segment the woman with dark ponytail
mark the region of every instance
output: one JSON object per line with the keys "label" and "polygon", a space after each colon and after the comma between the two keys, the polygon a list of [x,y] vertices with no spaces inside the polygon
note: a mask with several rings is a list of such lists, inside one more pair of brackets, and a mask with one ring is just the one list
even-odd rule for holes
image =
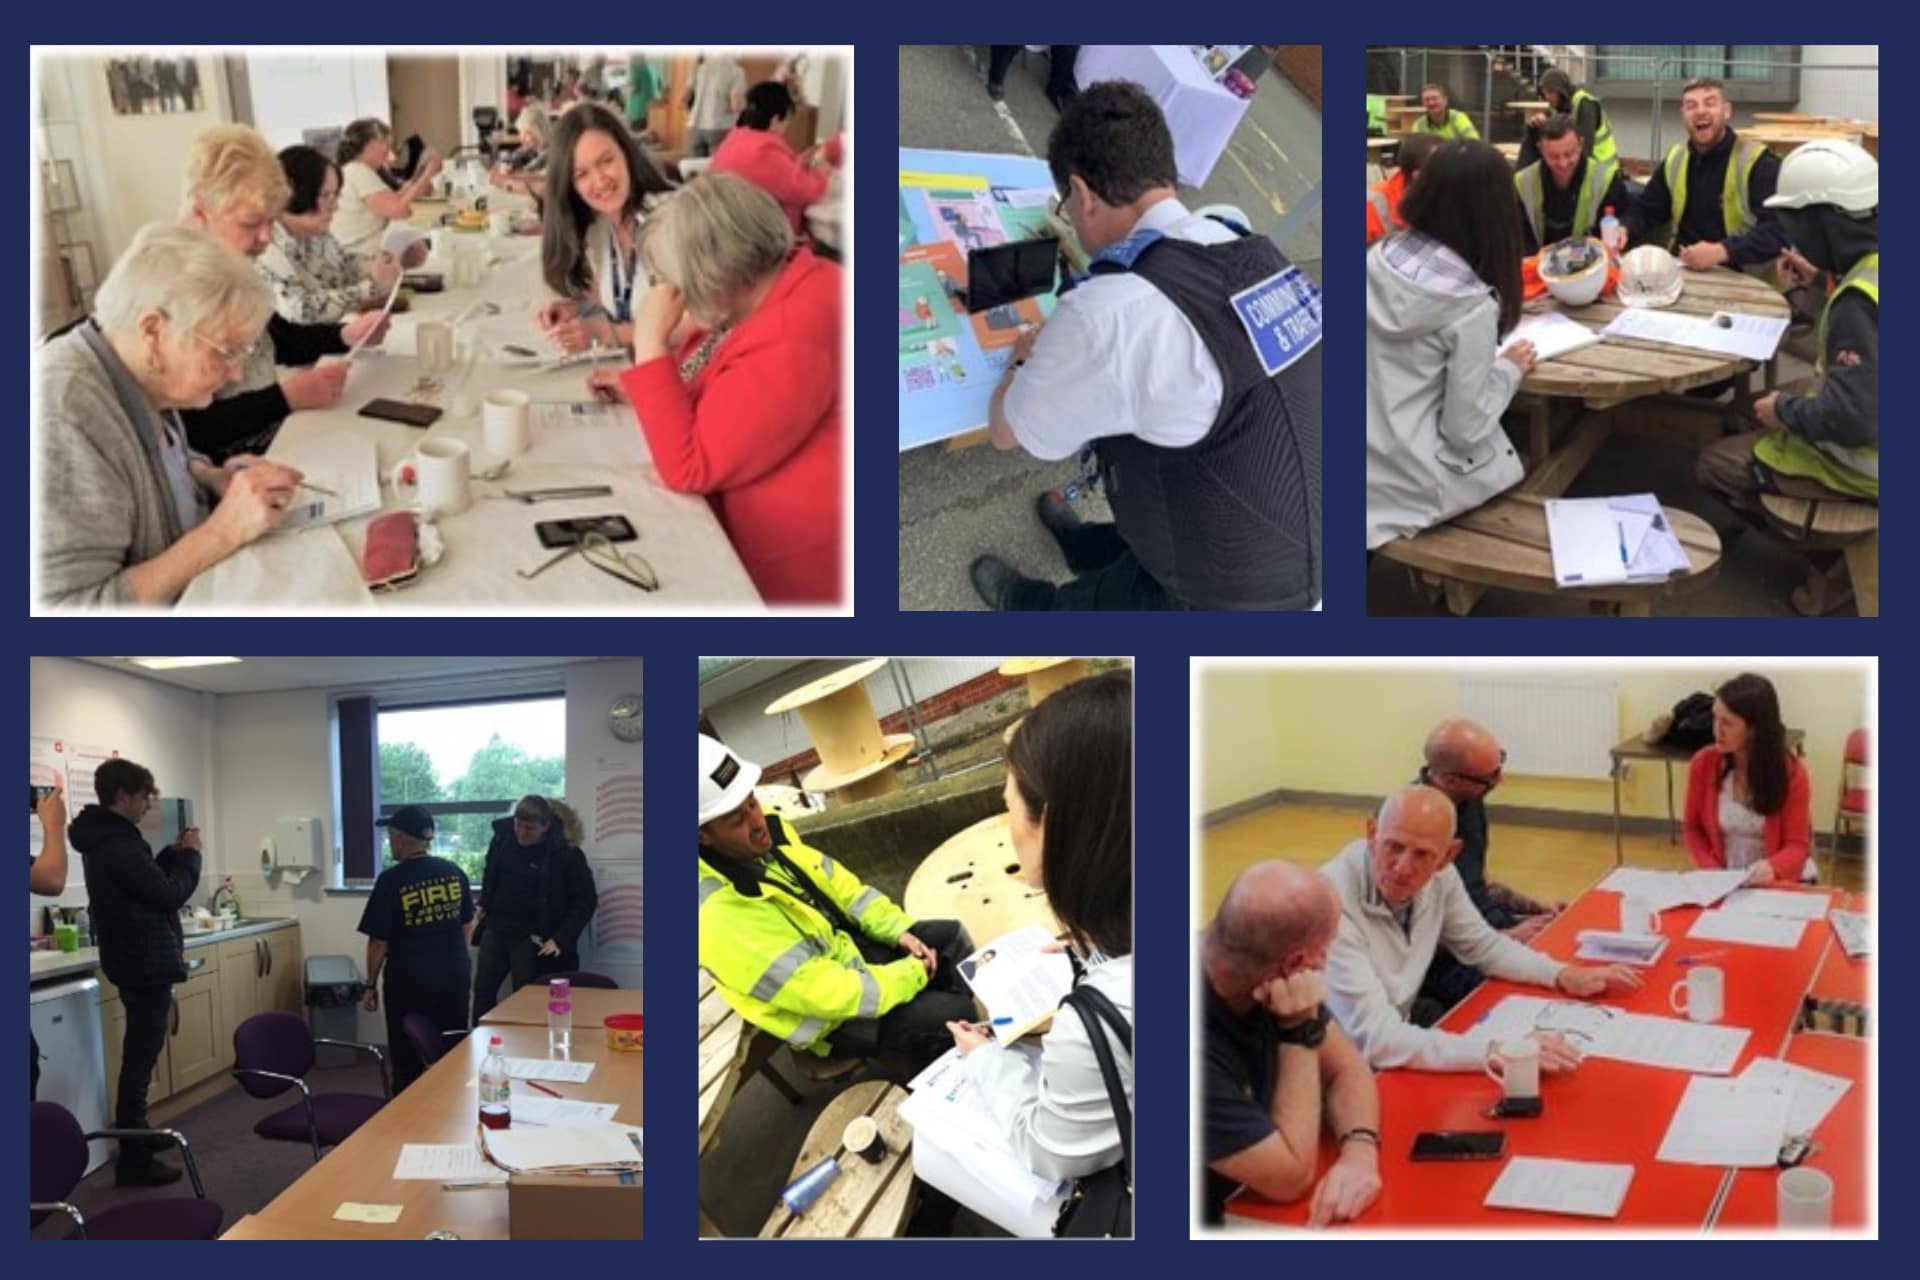
{"label": "woman with dark ponytail", "polygon": [[1688,848],[1697,864],[1707,869],[1747,869],[1749,885],[1800,881],[1808,861],[1810,841],[1810,785],[1806,767],[1788,749],[1777,694],[1771,682],[1758,674],[1740,674],[1719,687],[1713,705],[1714,742],[1697,753],[1690,766],[1685,825]]}
{"label": "woman with dark ponytail", "polygon": [[796,233],[805,234],[805,210],[825,197],[831,176],[827,170],[840,164],[841,150],[837,139],[811,147],[797,156],[782,135],[796,105],[790,90],[778,81],[766,81],[749,89],[735,129],[728,133],[715,153],[710,172],[731,172],[755,184],[775,197]]}

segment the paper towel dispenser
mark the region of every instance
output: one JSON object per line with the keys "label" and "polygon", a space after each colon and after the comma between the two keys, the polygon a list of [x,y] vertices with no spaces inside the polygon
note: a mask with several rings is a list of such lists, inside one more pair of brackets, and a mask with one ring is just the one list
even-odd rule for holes
{"label": "paper towel dispenser", "polygon": [[325,866],[322,822],[316,818],[280,820],[274,824],[271,834],[263,841],[261,851],[261,873],[267,876],[282,873],[289,875],[297,882]]}

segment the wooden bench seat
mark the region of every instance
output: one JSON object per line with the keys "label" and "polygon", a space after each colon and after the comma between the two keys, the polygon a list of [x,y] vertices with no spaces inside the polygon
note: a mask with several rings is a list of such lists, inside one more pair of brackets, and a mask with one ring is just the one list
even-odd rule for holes
{"label": "wooden bench seat", "polygon": [[1722,556],[1718,535],[1703,519],[1671,508],[1666,511],[1693,567],[1665,582],[1563,590],[1555,585],[1543,497],[1514,492],[1499,497],[1444,524],[1379,547],[1378,555],[1408,568],[1417,578],[1437,579],[1442,584],[1450,610],[1463,615],[1480,593],[1469,588],[1495,588],[1584,599],[1620,616],[1649,616],[1653,601],[1702,587],[1715,576]]}
{"label": "wooden bench seat", "polygon": [[1877,504],[1841,500],[1825,501],[1761,494],[1761,502],[1771,526],[1788,543],[1810,550],[1840,550],[1844,557],[1861,617],[1878,617],[1877,568]]}

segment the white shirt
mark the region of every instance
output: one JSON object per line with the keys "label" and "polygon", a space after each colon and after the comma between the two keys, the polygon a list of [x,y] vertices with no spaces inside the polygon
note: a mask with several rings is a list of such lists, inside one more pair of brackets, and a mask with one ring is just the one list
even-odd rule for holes
{"label": "white shirt", "polygon": [[[583,252],[586,256],[590,278],[599,304],[609,318],[615,317],[616,290],[611,253],[614,241],[612,221],[602,215],[595,218],[583,237]],[[633,274],[629,319],[637,315],[649,289],[645,271],[635,261],[629,260],[626,265]]]}
{"label": "white shirt", "polygon": [[367,207],[366,197],[391,190],[375,171],[363,162],[356,160],[343,166],[339,203],[330,227],[331,233],[348,251],[365,256],[376,253],[388,220]]}
{"label": "white shirt", "polygon": [[1482,917],[1452,865],[1439,872],[1411,900],[1407,926],[1377,892],[1370,874],[1367,841],[1356,839],[1320,869],[1340,899],[1341,919],[1325,970],[1329,1009],[1374,1068],[1405,1067],[1429,1070],[1479,1070],[1491,1035],[1478,1029],[1462,1033],[1417,1027],[1406,1016],[1439,947],[1443,944],[1462,963],[1514,981],[1551,987],[1564,965],[1495,931]]}
{"label": "white shirt", "polygon": [[[997,1044],[985,1045],[965,1057],[965,1070],[1022,1162],[1039,1177],[1063,1180],[1086,1176],[1119,1163],[1124,1154],[1111,1103],[1085,1024],[1075,1009],[1058,1013],[1041,1043],[1040,1074],[1036,1090],[1019,1055]],[[1108,959],[1097,954],[1088,960],[1084,984],[1106,995],[1130,1025],[1133,1021],[1133,956]],[[1130,1104],[1134,1096],[1132,1055],[1120,1046],[1102,1023]]]}
{"label": "white shirt", "polygon": [[[1199,332],[1178,306],[1155,286],[1133,273],[1097,275],[1062,297],[1035,344],[1029,361],[1016,372],[1003,401],[1004,415],[1024,450],[1043,461],[1071,458],[1092,439],[1129,434],[1162,447],[1183,448],[1203,439],[1218,416],[1224,393],[1223,376]],[[1237,237],[1220,222],[1192,213],[1171,197],[1147,209],[1133,230],[1157,230],[1169,238],[1204,244],[1226,243]]]}
{"label": "white shirt", "polygon": [[708,131],[726,130],[735,124],[736,113],[732,106],[732,93],[746,88],[745,72],[735,60],[723,57],[710,57],[696,70],[694,78],[694,97],[689,120],[689,128]]}
{"label": "white shirt", "polygon": [[1718,820],[1728,869],[1745,869],[1766,859],[1765,840],[1765,817],[1740,800],[1735,792],[1734,775],[1730,770],[1722,781],[1718,801]]}

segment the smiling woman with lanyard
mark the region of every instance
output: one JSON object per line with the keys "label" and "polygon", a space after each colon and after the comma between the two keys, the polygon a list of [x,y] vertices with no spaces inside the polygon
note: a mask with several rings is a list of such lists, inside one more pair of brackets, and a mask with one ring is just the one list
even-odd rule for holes
{"label": "smiling woman with lanyard", "polygon": [[602,105],[582,102],[561,115],[549,153],[546,187],[554,206],[544,221],[542,261],[544,281],[560,297],[542,304],[535,315],[539,325],[568,353],[595,347],[619,348],[631,345],[638,261],[638,229],[651,199],[672,189],[646,157],[618,115]]}

